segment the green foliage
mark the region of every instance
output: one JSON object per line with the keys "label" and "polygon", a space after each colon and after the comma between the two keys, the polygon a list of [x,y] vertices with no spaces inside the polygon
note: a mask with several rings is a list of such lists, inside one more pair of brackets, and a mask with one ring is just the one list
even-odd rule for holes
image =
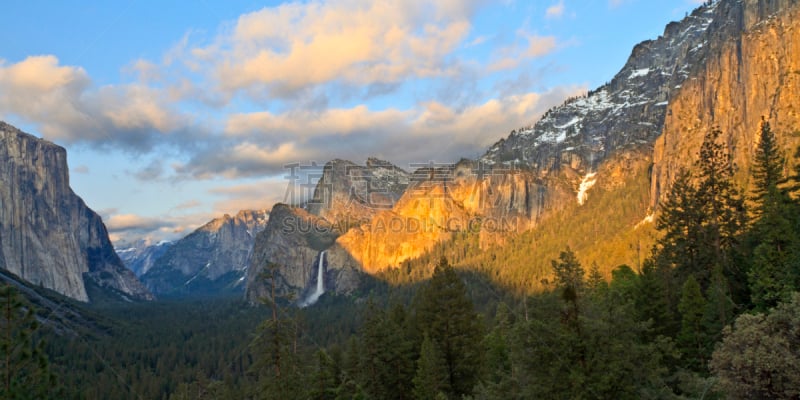
{"label": "green foliage", "polygon": [[738,317],[733,327],[729,327],[724,330],[724,339],[714,353],[711,362],[711,369],[719,380],[718,384],[730,399],[751,399],[758,398],[781,399],[795,399],[800,397],[800,323],[800,294],[794,293],[790,302],[781,304],[768,314],[761,313],[752,315],[745,314]]}
{"label": "green foliage", "polygon": [[361,331],[361,359],[360,366],[364,391],[371,399],[411,399],[411,381],[414,374],[414,344],[407,336],[404,329],[405,317],[405,310],[400,306],[395,307],[391,315],[370,301],[365,312],[363,325]]}
{"label": "green foliage", "polygon": [[686,172],[680,174],[671,190],[669,198],[665,203],[656,228],[665,233],[657,243],[656,263],[661,266],[675,268],[679,282],[684,281],[689,275],[693,275],[703,289],[709,286],[712,271],[721,267],[726,275],[739,279],[741,272],[734,263],[734,252],[745,227],[746,213],[743,201],[732,180],[733,171],[730,155],[718,141],[721,131],[712,128],[705,136],[696,166],[696,184],[691,184],[692,177]]}
{"label": "green foliage", "polygon": [[416,373],[413,379],[413,389],[414,399],[419,400],[435,400],[442,395],[452,392],[450,385],[450,376],[444,355],[439,349],[435,341],[432,340],[429,335],[425,333],[420,352],[420,357],[417,363],[417,368]]}
{"label": "green foliage", "polygon": [[471,393],[479,378],[482,355],[481,349],[482,331],[474,306],[467,295],[466,287],[446,259],[442,258],[436,268],[430,281],[420,289],[416,302],[416,325],[422,332],[427,334],[440,350],[444,356],[449,381],[448,396],[457,398]]}
{"label": "green foliage", "polygon": [[39,327],[32,306],[23,301],[14,287],[5,283],[0,283],[0,339],[0,395],[1,399],[56,399],[61,396],[56,377],[50,370],[47,357],[43,349],[42,342],[38,335]]}
{"label": "green foliage", "polygon": [[[270,262],[265,269],[262,278],[266,280],[265,284],[270,291],[270,297],[261,300],[269,307],[271,317],[262,322],[256,332],[256,337],[253,342],[253,351],[256,358],[252,368],[258,382],[254,396],[260,399],[278,399],[300,398],[304,396],[302,362],[298,353],[298,321],[292,313],[293,309],[281,306],[280,299],[277,295],[278,279],[277,273],[279,266]],[[286,303],[291,302],[292,298],[288,298]]]}
{"label": "green foliage", "polygon": [[686,360],[685,365],[694,370],[698,370],[705,365],[707,349],[707,340],[704,327],[702,323],[704,314],[707,306],[707,302],[702,293],[700,286],[693,276],[690,276],[683,285],[682,294],[678,307],[681,317],[681,328],[677,342]]}
{"label": "green foliage", "polygon": [[757,217],[748,238],[751,248],[751,267],[747,274],[753,305],[759,310],[764,311],[775,306],[781,301],[788,300],[791,293],[799,287],[800,281],[800,235],[797,215],[800,210],[791,197],[787,188],[783,184],[787,181],[783,176],[784,160],[777,146],[775,137],[767,121],[762,121],[760,140],[756,153],[753,170],[754,189],[753,193],[754,209]]}

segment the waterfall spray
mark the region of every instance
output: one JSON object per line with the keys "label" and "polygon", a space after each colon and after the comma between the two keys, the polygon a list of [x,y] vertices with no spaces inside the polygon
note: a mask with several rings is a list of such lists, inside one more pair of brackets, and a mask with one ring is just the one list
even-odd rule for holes
{"label": "waterfall spray", "polygon": [[325,291],[324,286],[324,258],[326,251],[322,251],[319,255],[317,282],[315,289],[299,306],[304,307],[314,304]]}

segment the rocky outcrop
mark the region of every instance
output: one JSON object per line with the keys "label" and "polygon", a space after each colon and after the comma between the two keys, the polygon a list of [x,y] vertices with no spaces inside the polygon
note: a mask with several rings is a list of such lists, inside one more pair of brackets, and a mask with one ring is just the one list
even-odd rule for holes
{"label": "rocky outcrop", "polygon": [[[279,285],[281,294],[292,290],[298,299],[302,299],[306,295],[305,291],[316,278],[319,254],[332,246],[340,233],[335,225],[320,217],[313,215],[302,209],[279,203],[272,208],[267,226],[256,238],[254,253],[247,272],[247,285],[246,296],[249,301],[254,302],[267,295],[267,290],[261,275],[269,263],[277,264],[281,281]],[[327,253],[327,266],[324,276],[326,291],[334,291],[340,293],[347,293],[357,288],[360,282],[359,266],[347,254],[340,251],[331,251]]]}
{"label": "rocky outcrop", "polygon": [[635,46],[627,62],[609,83],[589,92],[587,96],[568,100],[562,105],[549,110],[535,125],[512,132],[510,136],[493,145],[481,159],[489,163],[511,165],[521,164],[530,166],[543,174],[558,171],[565,166],[584,172],[595,170],[600,163],[614,153],[638,145],[651,143],[661,132],[669,101],[689,76],[693,67],[702,63],[705,58],[705,46],[711,37],[724,30],[728,21],[717,15],[716,6],[699,8],[680,22],[670,23],[659,38],[642,42]]}
{"label": "rocky outcrop", "polygon": [[796,132],[800,130],[800,5],[794,1],[746,1],[742,2],[722,2],[716,7],[720,18],[725,18],[729,30],[740,33],[709,42],[706,61],[695,68],[691,77],[677,92],[670,103],[662,134],[655,142],[651,197],[654,204],[669,194],[669,189],[679,170],[690,168],[695,161],[705,133],[715,126],[722,131],[722,140],[728,145],[736,168],[736,180],[743,188],[748,186],[750,166],[756,146],[762,117],[769,121],[789,161],[793,163],[792,152],[800,142]]}
{"label": "rocky outcrop", "polygon": [[118,255],[127,268],[134,272],[137,277],[140,277],[150,270],[158,259],[170,248],[173,242],[167,241],[163,241],[153,244],[151,241],[142,239],[130,244],[119,245],[115,250]]}
{"label": "rocky outcrop", "polygon": [[151,295],[130,270],[125,267],[115,252],[101,218],[86,205],[70,188],[66,152],[64,148],[25,133],[0,121],[0,223],[0,266],[27,281],[53,290],[80,301],[90,301],[84,280],[91,280],[99,285],[135,299],[153,299]]}
{"label": "rocky outcrop", "polygon": [[366,273],[375,273],[400,266],[403,261],[415,258],[425,253],[438,243],[450,239],[454,233],[470,231],[479,233],[482,246],[502,243],[509,236],[529,229],[534,226],[547,211],[557,209],[572,198],[571,189],[550,179],[541,179],[529,170],[493,167],[475,161],[463,160],[455,165],[433,168],[422,168],[414,172],[409,187],[394,207],[376,215],[367,223],[349,230],[337,239],[337,245],[348,252],[360,265]]}
{"label": "rocky outcrop", "polygon": [[374,216],[382,211],[391,209],[404,193],[409,183],[410,174],[389,162],[370,157],[363,166],[349,161],[337,159],[329,162],[324,166],[322,175],[315,188],[314,195],[307,205],[308,210],[313,214],[324,218],[331,222],[344,226],[356,226],[368,221]]}
{"label": "rocky outcrop", "polygon": [[244,277],[249,264],[256,235],[266,227],[270,214],[263,210],[255,211],[247,210],[238,212],[235,216],[226,215],[213,220],[172,245],[141,278],[144,284],[156,294],[213,294],[217,291],[242,291],[244,287]]}

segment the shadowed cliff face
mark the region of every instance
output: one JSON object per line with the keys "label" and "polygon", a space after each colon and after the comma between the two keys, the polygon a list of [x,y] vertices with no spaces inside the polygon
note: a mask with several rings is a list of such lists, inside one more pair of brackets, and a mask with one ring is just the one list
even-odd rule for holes
{"label": "shadowed cliff face", "polygon": [[220,290],[227,291],[242,291],[244,287],[244,277],[249,264],[256,235],[266,227],[269,213],[263,210],[244,210],[233,216],[227,215],[213,220],[172,245],[163,255],[156,260],[152,268],[142,276],[142,282],[156,294],[181,293],[186,294]]}
{"label": "shadowed cliff face", "polygon": [[[256,238],[253,254],[246,276],[247,283],[246,296],[249,301],[256,302],[268,293],[261,275],[270,262],[279,265],[279,274],[281,281],[279,287],[281,294],[292,291],[299,299],[303,291],[317,274],[317,258],[320,252],[331,247],[340,233],[337,227],[326,220],[311,214],[302,209],[278,203],[272,208],[267,226]],[[358,287],[360,280],[360,273],[354,262],[345,254],[328,252],[327,257],[328,266],[324,277],[326,291],[333,291],[346,294]]]}
{"label": "shadowed cliff face", "polygon": [[[692,167],[704,135],[713,125],[721,128],[735,158],[738,182],[746,186],[761,116],[768,117],[788,155],[800,140],[793,132],[800,129],[800,11],[800,5],[795,0],[722,0],[699,8],[681,21],[668,24],[662,36],[636,45],[622,70],[609,83],[583,97],[569,100],[545,114],[534,126],[516,131],[491,147],[479,162],[462,161],[454,165],[420,168],[408,177],[408,185],[391,208],[370,209],[345,203],[352,179],[333,172],[327,182],[336,201],[312,209],[313,213],[335,222],[347,214],[369,220],[364,223],[341,225],[327,255],[330,267],[376,273],[422,254],[438,242],[450,239],[455,231],[474,230],[480,231],[481,247],[503,243],[510,235],[547,224],[549,216],[564,210],[578,210],[586,204],[592,205],[593,190],[615,191],[624,189],[624,182],[634,181],[629,171],[638,171],[636,192],[645,195],[649,183],[651,209],[641,206],[641,215],[631,216],[612,236],[622,237],[654,218],[653,211],[666,194],[678,169]],[[311,255],[322,249],[313,249],[291,283],[300,288],[312,275]],[[612,218],[612,210],[599,209],[596,219]],[[353,163],[336,161],[343,166]]]}
{"label": "shadowed cliff face", "polygon": [[89,208],[69,187],[68,169],[65,150],[58,146],[24,133],[0,121],[0,233],[0,266],[34,284],[40,285],[81,301],[89,301],[83,279],[91,279],[101,286],[110,288],[137,299],[152,299],[152,295],[121,262],[109,240],[107,231],[100,217]]}

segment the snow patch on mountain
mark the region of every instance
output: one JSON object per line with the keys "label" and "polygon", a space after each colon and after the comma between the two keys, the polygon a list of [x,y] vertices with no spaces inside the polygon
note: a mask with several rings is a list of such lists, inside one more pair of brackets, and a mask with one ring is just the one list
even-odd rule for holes
{"label": "snow patch on mountain", "polygon": [[583,205],[587,201],[588,197],[588,190],[594,186],[596,182],[596,173],[592,172],[585,175],[580,183],[577,195],[577,201],[579,205]]}

